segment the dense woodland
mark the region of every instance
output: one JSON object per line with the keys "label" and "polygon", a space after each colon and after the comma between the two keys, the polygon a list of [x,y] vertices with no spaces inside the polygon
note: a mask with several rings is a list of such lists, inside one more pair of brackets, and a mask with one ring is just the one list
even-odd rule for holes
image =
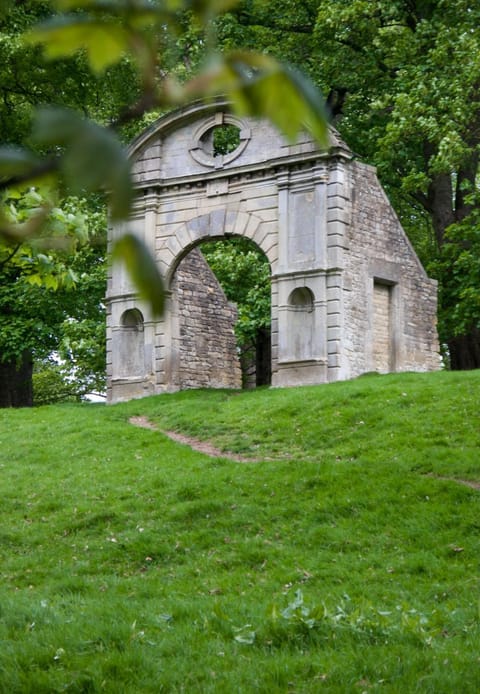
{"label": "dense woodland", "polygon": [[[480,213],[478,179],[480,123],[480,7],[469,0],[223,0],[152,2],[133,0],[109,4],[97,0],[42,2],[2,2],[0,26],[0,192],[0,406],[32,404],[32,371],[47,390],[48,384],[67,398],[102,388],[103,374],[106,203],[101,188],[109,188],[112,214],[120,218],[128,214],[128,169],[121,146],[161,113],[190,99],[214,92],[226,92],[244,112],[270,117],[291,137],[306,120],[320,139],[325,116],[312,84],[325,95],[325,111],[358,157],[374,165],[415,248],[430,275],[439,281],[439,331],[446,363],[453,369],[480,368]],[[253,252],[244,249],[251,270],[240,275],[251,284],[240,287],[243,339],[266,327],[265,267]],[[148,258],[127,239],[119,251],[136,275],[149,278],[150,285],[139,289],[148,293],[155,284]],[[225,246],[210,251],[210,260],[225,277],[242,248]],[[275,98],[289,101],[288,115],[276,107]],[[53,352],[62,356],[63,367],[50,359]],[[300,71],[282,67],[286,62]]]}

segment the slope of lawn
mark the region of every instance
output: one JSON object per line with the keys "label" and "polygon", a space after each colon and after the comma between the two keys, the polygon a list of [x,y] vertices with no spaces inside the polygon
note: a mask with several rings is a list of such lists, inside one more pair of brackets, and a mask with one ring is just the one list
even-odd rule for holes
{"label": "slope of lawn", "polygon": [[[444,373],[368,376],[349,382],[315,387],[244,392],[194,391],[154,397],[114,406],[70,405],[0,412],[0,692],[41,694],[55,692],[344,692],[477,692],[480,688],[480,372]],[[249,463],[211,457],[174,442],[160,432],[168,429],[210,441],[218,448],[242,455]],[[143,429],[128,423],[131,416],[148,418],[160,431]]]}

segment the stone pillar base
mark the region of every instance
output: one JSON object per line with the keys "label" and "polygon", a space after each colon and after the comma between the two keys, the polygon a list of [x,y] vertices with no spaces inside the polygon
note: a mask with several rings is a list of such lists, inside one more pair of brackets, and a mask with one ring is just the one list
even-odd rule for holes
{"label": "stone pillar base", "polygon": [[327,364],[325,360],[321,360],[311,359],[313,360],[280,362],[278,365],[278,369],[272,376],[272,387],[285,387],[305,385],[314,385],[328,382]]}

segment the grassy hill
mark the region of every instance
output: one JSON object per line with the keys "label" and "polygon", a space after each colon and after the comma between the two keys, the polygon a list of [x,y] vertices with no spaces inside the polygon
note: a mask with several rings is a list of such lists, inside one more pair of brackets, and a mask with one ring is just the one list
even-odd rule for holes
{"label": "grassy hill", "polygon": [[[477,692],[480,688],[480,372],[366,376],[351,382],[315,387],[244,392],[196,391],[160,396],[115,406],[73,405],[0,412],[0,693],[102,692],[370,692]],[[174,431],[210,442],[226,455],[215,458],[168,439],[161,431]],[[134,416],[159,430],[141,428],[128,422]]]}

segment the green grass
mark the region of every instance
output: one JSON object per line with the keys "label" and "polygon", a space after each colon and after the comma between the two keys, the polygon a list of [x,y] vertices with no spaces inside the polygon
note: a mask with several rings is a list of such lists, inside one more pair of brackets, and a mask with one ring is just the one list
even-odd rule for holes
{"label": "green grass", "polygon": [[[404,692],[477,692],[480,688],[480,491],[463,483],[480,483],[480,372],[366,376],[351,382],[308,388],[244,392],[194,391],[156,397],[114,406],[70,405],[0,412],[0,693],[107,692]],[[127,424],[132,415],[145,415],[162,430],[178,430],[261,462],[237,463],[226,458],[214,459],[171,441],[160,433]]]}

